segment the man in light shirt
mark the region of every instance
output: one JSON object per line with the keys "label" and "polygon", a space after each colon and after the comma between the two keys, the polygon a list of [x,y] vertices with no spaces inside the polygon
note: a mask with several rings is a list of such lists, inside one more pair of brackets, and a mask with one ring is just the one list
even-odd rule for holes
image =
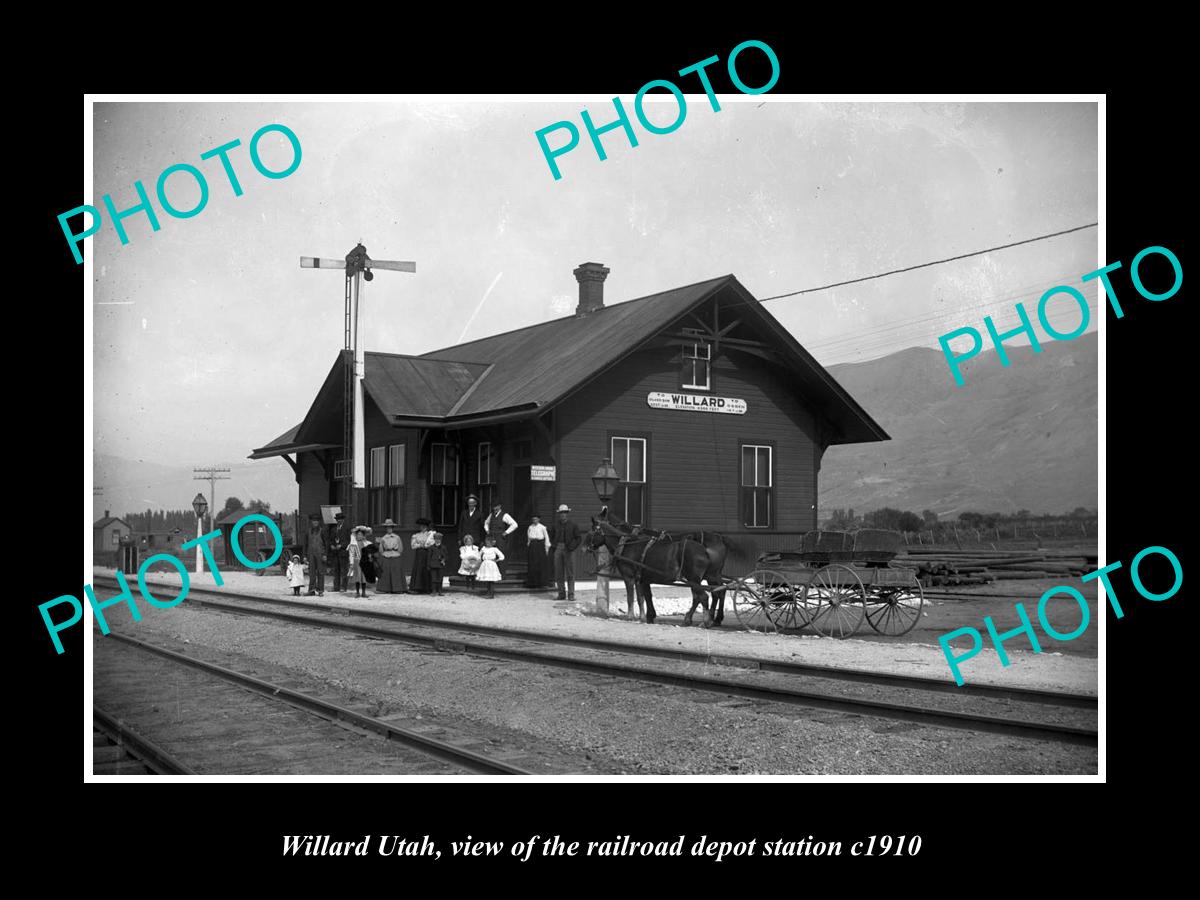
{"label": "man in light shirt", "polygon": [[498,502],[493,506],[492,512],[484,522],[484,528],[486,535],[493,537],[496,541],[496,545],[506,557],[511,553],[508,538],[518,527],[517,523],[513,518],[503,511],[502,504]]}

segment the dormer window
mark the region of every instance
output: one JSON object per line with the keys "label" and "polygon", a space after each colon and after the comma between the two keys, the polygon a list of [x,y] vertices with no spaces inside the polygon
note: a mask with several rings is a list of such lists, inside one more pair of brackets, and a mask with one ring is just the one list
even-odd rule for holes
{"label": "dormer window", "polygon": [[681,378],[681,388],[685,389],[706,391],[711,390],[711,345],[700,341],[683,345],[683,368]]}

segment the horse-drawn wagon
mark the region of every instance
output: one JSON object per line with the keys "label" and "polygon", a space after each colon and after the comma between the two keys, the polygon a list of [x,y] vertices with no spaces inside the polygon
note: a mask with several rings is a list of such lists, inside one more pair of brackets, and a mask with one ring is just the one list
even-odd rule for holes
{"label": "horse-drawn wagon", "polygon": [[743,578],[730,580],[729,589],[738,621],[747,629],[764,632],[798,631],[806,626],[825,636],[845,638],[857,632],[864,620],[880,635],[897,636],[908,632],[918,623],[923,607],[923,592],[915,571],[890,565],[900,548],[900,533],[866,528],[857,532],[815,531],[804,534],[799,551],[776,551],[759,555],[755,572]]}
{"label": "horse-drawn wagon", "polygon": [[764,632],[792,632],[808,627],[825,636],[845,638],[855,634],[865,619],[875,632],[893,637],[909,632],[919,620],[923,606],[923,590],[914,570],[891,566],[903,537],[897,532],[866,528],[857,532],[814,531],[803,535],[799,551],[776,551],[759,555],[755,571],[744,577],[727,577],[722,571],[733,544],[721,534],[709,531],[686,533],[656,532],[613,519],[605,507],[600,517],[593,517],[590,547],[608,546],[617,572],[626,583],[629,617],[633,618],[635,596],[648,624],[656,620],[650,584],[686,584],[692,589],[693,603],[683,622],[690,626],[696,606],[704,608],[704,627],[722,624],[726,594],[731,594],[737,619],[748,630]]}

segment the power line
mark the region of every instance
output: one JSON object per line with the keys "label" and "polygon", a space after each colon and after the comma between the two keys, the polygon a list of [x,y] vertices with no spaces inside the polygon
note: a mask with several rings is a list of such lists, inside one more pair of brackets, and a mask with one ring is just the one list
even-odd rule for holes
{"label": "power line", "polygon": [[[902,345],[898,342],[894,342],[891,337],[879,342],[869,343],[856,347],[843,347],[829,352],[829,357],[839,357],[850,351],[855,351],[843,358],[826,358],[821,361],[822,366],[830,366],[848,363],[868,362],[889,354]],[[1003,317],[999,315],[993,316],[993,323],[998,331],[1006,331],[1023,324],[1018,313],[1009,310]],[[1097,312],[1097,298],[1086,298],[1090,316]],[[906,343],[903,348],[918,346],[940,353],[936,348],[930,348],[925,344],[916,344]],[[857,357],[867,353],[879,355],[866,360]],[[1047,340],[1043,338],[1040,343],[1045,347]]]}
{"label": "power line", "polygon": [[210,515],[215,516],[215,483],[219,480],[231,480],[231,475],[222,473],[229,473],[230,469],[226,467],[213,467],[198,467],[193,469],[193,480],[209,481],[210,485],[210,498],[209,507]]}
{"label": "power line", "polygon": [[806,349],[813,353],[843,344],[857,342],[864,338],[870,338],[886,332],[900,330],[910,327],[919,327],[929,323],[944,320],[951,320],[965,313],[985,308],[1001,302],[1022,300],[1039,296],[1044,293],[1045,285],[1057,285],[1062,283],[1062,279],[1051,282],[1040,282],[1016,288],[1003,294],[987,298],[973,304],[902,320],[890,320],[865,329],[849,332],[839,337],[831,337],[813,344],[806,344]]}
{"label": "power line", "polygon": [[889,276],[988,253],[1052,238],[1098,226],[1096,222],[1057,232],[954,256],[890,271],[817,287],[810,288],[764,298],[759,301],[764,303],[770,301],[857,283]]}

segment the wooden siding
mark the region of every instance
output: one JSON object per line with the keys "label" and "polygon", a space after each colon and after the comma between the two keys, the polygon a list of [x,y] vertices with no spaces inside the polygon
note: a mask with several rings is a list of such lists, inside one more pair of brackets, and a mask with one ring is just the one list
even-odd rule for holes
{"label": "wooden siding", "polygon": [[306,530],[308,517],[313,514],[319,514],[321,506],[329,503],[330,484],[325,477],[318,455],[326,451],[300,452],[297,461],[299,488],[298,508]]}
{"label": "wooden siding", "polygon": [[[756,547],[775,549],[781,540],[796,542],[798,534],[816,527],[817,467],[824,449],[818,444],[816,414],[802,396],[768,364],[745,354],[723,355],[713,362],[711,396],[744,398],[749,410],[743,415],[652,409],[645,400],[650,391],[679,393],[679,364],[666,349],[651,349],[634,354],[622,366],[581,389],[557,410],[559,500],[571,506],[582,526],[600,506],[589,478],[602,457],[610,455],[610,435],[649,435],[647,507],[648,525],[669,530],[702,528],[723,531],[747,546],[741,556],[751,560]],[[743,443],[769,443],[775,446],[775,516],[771,529],[745,529],[740,514],[740,448]]]}
{"label": "wooden siding", "polygon": [[113,521],[99,529],[93,528],[94,538],[93,553],[112,552],[119,550],[119,543],[114,543],[112,535],[115,533],[119,535],[127,535],[131,533],[131,528],[120,521]]}

